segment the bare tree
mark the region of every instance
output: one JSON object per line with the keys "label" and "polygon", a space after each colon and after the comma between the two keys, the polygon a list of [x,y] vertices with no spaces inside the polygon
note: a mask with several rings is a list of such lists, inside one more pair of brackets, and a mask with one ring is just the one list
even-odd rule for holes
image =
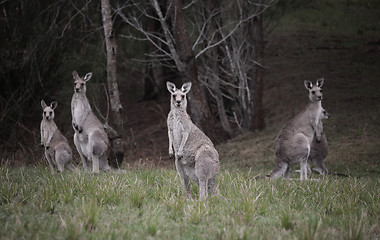
{"label": "bare tree", "polygon": [[[207,79],[211,79],[210,84],[208,89],[211,95],[215,98],[217,106],[218,114],[223,130],[228,133],[229,137],[233,136],[233,131],[229,122],[225,107],[224,101],[220,84],[223,76],[220,70],[221,62],[224,57],[224,55],[221,49],[222,45],[221,44],[211,49],[210,53],[203,57],[203,59],[207,59],[208,63],[204,62],[206,64],[210,67],[211,71],[200,72],[200,79],[203,79],[203,82],[207,82]],[[219,42],[223,37],[221,33],[216,29],[219,29],[222,24],[221,13],[220,9],[221,1],[216,0],[212,0],[208,1],[208,5],[205,5],[203,10],[206,15],[211,16],[209,29],[215,32],[215,42]],[[208,68],[201,67],[201,71]],[[207,41],[205,45],[209,44]]]}
{"label": "bare tree", "polygon": [[[61,102],[62,112],[57,121],[67,121],[69,100],[67,93],[72,93],[71,81],[61,81],[69,76],[64,76],[75,67],[90,69],[99,69],[100,61],[87,61],[89,54],[93,57],[97,53],[86,51],[85,45],[89,46],[98,42],[99,38],[95,33],[99,32],[99,14],[90,14],[99,10],[100,2],[96,1],[51,1],[47,0],[31,1],[16,0],[12,1],[1,1],[0,24],[0,77],[2,85],[0,92],[0,148],[4,147],[10,150],[9,154],[14,154],[14,148],[20,144],[32,149],[34,145],[29,143],[36,136],[32,127],[27,125],[33,114],[32,108],[39,105],[39,101],[43,98],[52,100],[49,96],[54,96],[54,100]],[[61,131],[73,130],[65,127]]]}
{"label": "bare tree", "polygon": [[[210,95],[214,97],[217,107],[218,115],[223,129],[231,136],[232,131],[231,122],[242,129],[253,129],[264,125],[261,103],[263,82],[262,73],[262,55],[263,46],[262,35],[256,36],[262,28],[262,13],[276,1],[268,0],[247,1],[243,0],[223,1],[191,1],[187,6],[182,6],[181,0],[168,0],[166,7],[162,7],[157,0],[152,0],[145,2],[131,0],[126,4],[118,7],[117,11],[123,20],[139,32],[141,37],[131,34],[126,37],[148,41],[156,47],[155,51],[148,54],[156,60],[169,65],[174,62],[177,69],[183,79],[195,83],[194,95],[189,97],[191,112],[195,122],[203,127],[202,121],[210,122],[208,117],[210,106],[201,87],[207,88]],[[162,32],[148,32],[141,22],[141,16],[153,19],[161,24]],[[186,24],[191,24],[191,32],[186,28]],[[185,9],[188,13],[185,23],[184,14]],[[149,9],[154,9],[154,13],[149,13]],[[197,67],[196,62],[201,63]]]}
{"label": "bare tree", "polygon": [[[186,25],[182,10],[182,0],[168,1],[167,11],[163,13],[162,8],[157,0],[150,0],[149,3],[145,3],[130,1],[128,4],[118,8],[118,13],[124,21],[144,35],[143,40],[148,41],[156,47],[158,51],[155,55],[155,59],[166,60],[173,60],[181,78],[181,82],[191,81],[193,84],[193,92],[189,95],[190,105],[190,109],[194,122],[207,133],[212,135],[213,128],[212,126],[214,121],[208,106],[205,95],[201,88],[198,78],[198,73],[195,61],[195,56],[191,46],[189,36],[187,32]],[[162,33],[158,32],[153,33],[144,28],[141,20],[133,15],[127,15],[131,12],[121,10],[132,6],[145,16],[161,23]],[[154,15],[149,14],[152,7],[154,11]],[[134,38],[134,36],[127,36]]]}
{"label": "bare tree", "polygon": [[255,67],[252,79],[254,79],[253,91],[257,91],[256,92],[253,97],[253,101],[252,106],[254,107],[252,119],[252,124],[251,129],[263,129],[265,126],[263,105],[262,101],[263,97],[264,81],[264,67],[263,69],[264,61],[264,51],[265,45],[264,47],[263,24],[263,17],[264,16],[260,15],[253,18],[252,23],[252,28],[249,26],[252,35],[254,48],[253,51],[254,51],[253,58],[257,63]]}
{"label": "bare tree", "polygon": [[[179,56],[181,62],[184,68],[180,72],[182,82],[192,82],[192,90],[189,95],[189,98],[191,102],[190,107],[192,115],[193,121],[207,133],[213,135],[212,131],[214,128],[213,126],[214,120],[211,115],[204,93],[201,89],[200,82],[198,78],[198,71],[196,66],[194,53],[191,46],[189,36],[187,32],[186,25],[184,17],[182,10],[182,0],[174,0],[171,12],[173,33],[174,38],[176,45],[176,50]],[[155,3],[155,7],[157,4],[157,0],[153,0]]]}
{"label": "bare tree", "polygon": [[110,163],[115,166],[119,166],[123,160],[124,156],[124,146],[122,138],[123,125],[122,104],[121,104],[116,72],[116,63],[117,50],[116,41],[113,30],[112,18],[111,11],[110,0],[101,0],[101,8],[104,31],[106,45],[107,59],[107,74],[108,92],[111,109],[113,123],[112,125],[117,129],[113,129],[107,122],[106,124],[106,128],[109,139],[111,144]]}
{"label": "bare tree", "polygon": [[[202,23],[194,27],[200,32],[197,42],[207,42],[205,49],[211,47],[217,50],[217,54],[213,53],[207,53],[201,58],[202,64],[200,64],[200,78],[208,89],[217,102],[219,115],[224,130],[228,132],[228,126],[223,115],[226,111],[229,112],[229,120],[235,123],[238,128],[251,130],[264,128],[264,117],[262,107],[263,85],[263,53],[264,49],[262,20],[264,11],[269,7],[272,1],[263,2],[241,1],[238,0],[229,2],[230,6],[221,6],[220,2],[214,3],[210,0],[211,6],[206,8],[206,11],[194,16],[199,19],[192,22],[197,23]],[[209,21],[207,15],[211,20],[211,28],[206,28],[204,23]],[[226,110],[224,105],[225,100],[231,102]],[[227,16],[225,8],[231,9]],[[223,16],[225,14],[224,20],[228,23],[222,24]],[[214,42],[207,41],[214,38]],[[224,100],[220,101],[221,95]],[[216,90],[221,91],[219,94]]]}

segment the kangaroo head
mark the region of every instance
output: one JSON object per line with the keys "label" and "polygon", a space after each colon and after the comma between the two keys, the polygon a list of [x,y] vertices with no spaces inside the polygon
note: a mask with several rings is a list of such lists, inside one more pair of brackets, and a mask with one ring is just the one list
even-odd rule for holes
{"label": "kangaroo head", "polygon": [[310,101],[314,102],[321,101],[323,97],[322,91],[321,87],[322,87],[324,82],[324,78],[321,78],[320,80],[319,78],[314,86],[311,81],[305,80],[304,82],[305,88],[309,90],[309,97]]}
{"label": "kangaroo head", "polygon": [[48,120],[53,120],[55,115],[54,114],[54,110],[57,106],[57,102],[55,101],[53,101],[48,107],[44,100],[41,100],[41,106],[43,110],[43,119]]}
{"label": "kangaroo head", "polygon": [[190,90],[192,85],[191,82],[186,83],[182,85],[181,89],[177,89],[175,85],[173,83],[169,82],[167,82],[167,88],[168,90],[171,94],[171,107],[175,108],[182,108],[186,109],[187,105],[187,102],[186,95]]}
{"label": "kangaroo head", "polygon": [[326,110],[324,109],[323,108],[320,116],[320,119],[329,119],[330,117],[330,116]]}
{"label": "kangaroo head", "polygon": [[84,77],[81,78],[76,71],[73,71],[72,76],[73,74],[74,82],[74,92],[79,93],[86,93],[86,82],[91,79],[92,75],[92,73],[91,72],[87,73]]}

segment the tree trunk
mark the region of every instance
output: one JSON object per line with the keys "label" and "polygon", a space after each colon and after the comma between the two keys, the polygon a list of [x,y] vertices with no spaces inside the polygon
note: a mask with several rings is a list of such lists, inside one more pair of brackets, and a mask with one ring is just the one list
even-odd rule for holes
{"label": "tree trunk", "polygon": [[263,15],[261,15],[254,17],[253,20],[254,47],[255,53],[255,61],[257,62],[254,73],[255,89],[255,93],[253,96],[253,107],[252,126],[252,130],[261,129],[265,128],[264,114],[262,101],[263,97],[264,79],[264,71],[263,67],[264,61],[264,52],[263,29]]}
{"label": "tree trunk", "polygon": [[115,129],[109,128],[107,132],[108,133],[111,145],[110,164],[114,166],[120,166],[123,160],[124,156],[124,146],[122,138],[123,125],[122,106],[120,99],[116,73],[116,56],[117,52],[116,45],[116,40],[114,36],[113,30],[110,0],[101,0],[101,7],[106,46],[107,58],[107,78],[109,99],[111,108],[112,118],[112,124]]}
{"label": "tree trunk", "polygon": [[198,73],[195,61],[195,57],[190,43],[189,36],[186,29],[186,25],[182,10],[182,0],[173,0],[172,11],[172,18],[173,34],[175,42],[176,50],[184,67],[183,70],[179,68],[182,82],[192,82],[192,89],[189,93],[190,110],[194,123],[209,135],[211,136],[215,136],[214,127],[214,120],[210,112],[209,106],[208,106],[204,92],[202,91],[198,77]]}
{"label": "tree trunk", "polygon": [[[214,92],[217,105],[218,113],[223,130],[228,133],[230,138],[233,134],[230,124],[228,120],[225,108],[224,100],[222,94],[220,86],[220,81],[222,77],[219,70],[221,64],[221,60],[223,57],[223,51],[221,51],[222,44],[212,49],[210,62],[212,65],[213,72],[216,77],[215,79],[211,79],[211,85]],[[209,14],[214,13],[212,12],[217,11],[221,3],[219,0],[212,0],[208,2]],[[219,13],[214,16],[211,20],[211,26],[214,31],[218,29],[221,24],[221,18]],[[215,42],[219,42],[222,38],[221,32],[217,31],[215,37]]]}

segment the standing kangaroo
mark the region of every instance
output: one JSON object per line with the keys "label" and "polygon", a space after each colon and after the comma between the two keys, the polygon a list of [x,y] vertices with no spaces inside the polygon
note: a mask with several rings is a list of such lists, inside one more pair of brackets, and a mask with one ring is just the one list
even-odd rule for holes
{"label": "standing kangaroo", "polygon": [[304,110],[289,121],[281,130],[276,140],[275,147],[275,167],[269,176],[273,179],[277,179],[284,175],[285,179],[289,177],[289,167],[297,163],[300,163],[300,176],[301,180],[307,179],[307,162],[310,152],[312,142],[315,136],[317,142],[320,142],[322,137],[322,125],[320,124],[320,120],[323,109],[321,103],[323,95],[321,88],[324,82],[324,78],[320,78],[314,86],[311,81],[304,81],[304,85],[309,91],[309,103]]}
{"label": "standing kangaroo", "polygon": [[75,169],[71,163],[72,159],[72,151],[66,139],[58,129],[54,121],[54,111],[57,106],[57,101],[53,101],[48,107],[44,100],[41,100],[41,105],[43,112],[43,118],[40,125],[41,139],[41,146],[43,146],[45,150],[45,157],[47,160],[53,174],[57,172],[55,167],[58,167],[59,172],[63,172],[65,167],[70,170]]}
{"label": "standing kangaroo", "polygon": [[319,128],[322,130],[321,139],[319,143],[315,135],[312,144],[311,142],[311,147],[309,156],[308,161],[312,163],[314,168],[313,167],[313,171],[315,171],[319,173],[320,174],[326,174],[329,172],[328,171],[324,164],[324,160],[326,157],[328,153],[328,145],[326,136],[323,131],[323,125],[322,120],[330,118],[330,115],[323,109],[320,117]]}
{"label": "standing kangaroo", "polygon": [[167,121],[169,142],[169,155],[171,159],[175,157],[175,164],[178,174],[185,189],[187,199],[191,198],[190,185],[189,178],[199,185],[199,189],[200,199],[204,199],[208,195],[212,194],[216,186],[216,175],[220,169],[219,162],[219,155],[210,139],[192,122],[186,110],[187,104],[186,94],[191,90],[191,83],[186,83],[178,90],[172,82],[167,82],[167,88],[171,95],[171,106]]}
{"label": "standing kangaroo", "polygon": [[81,158],[85,170],[89,172],[89,161],[92,161],[92,169],[93,173],[98,173],[99,169],[106,170],[111,170],[106,155],[108,144],[108,138],[101,123],[92,111],[88,100],[86,96],[86,82],[90,80],[92,76],[92,73],[87,73],[84,78],[79,77],[77,72],[73,70],[74,86],[74,92],[71,103],[72,119],[72,124],[75,131],[74,136],[74,143]]}

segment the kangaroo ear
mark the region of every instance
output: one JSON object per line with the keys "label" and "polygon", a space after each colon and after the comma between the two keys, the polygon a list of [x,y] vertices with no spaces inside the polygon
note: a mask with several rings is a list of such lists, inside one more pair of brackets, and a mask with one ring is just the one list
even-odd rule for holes
{"label": "kangaroo ear", "polygon": [[41,100],[41,105],[42,109],[44,109],[48,106],[47,105],[44,100]]}
{"label": "kangaroo ear", "polygon": [[316,85],[320,88],[323,86],[324,82],[324,78],[321,78],[317,80]]}
{"label": "kangaroo ear", "polygon": [[310,89],[308,90],[312,89],[313,85],[311,81],[307,80],[304,81],[305,88]]}
{"label": "kangaroo ear", "polygon": [[77,71],[74,70],[72,73],[72,75],[74,79],[79,78],[79,76],[77,72]]}
{"label": "kangaroo ear", "polygon": [[57,101],[53,101],[50,105],[50,107],[54,110],[57,106],[58,102],[57,104]]}
{"label": "kangaroo ear", "polygon": [[188,82],[182,85],[184,86],[181,87],[181,91],[185,94],[187,94],[190,90],[192,85],[191,82]]}
{"label": "kangaroo ear", "polygon": [[172,83],[168,81],[166,82],[168,83],[166,83],[168,91],[172,94],[176,91],[176,86]]}
{"label": "kangaroo ear", "polygon": [[86,81],[90,80],[92,76],[92,72],[90,72],[86,74],[84,78],[84,81]]}

